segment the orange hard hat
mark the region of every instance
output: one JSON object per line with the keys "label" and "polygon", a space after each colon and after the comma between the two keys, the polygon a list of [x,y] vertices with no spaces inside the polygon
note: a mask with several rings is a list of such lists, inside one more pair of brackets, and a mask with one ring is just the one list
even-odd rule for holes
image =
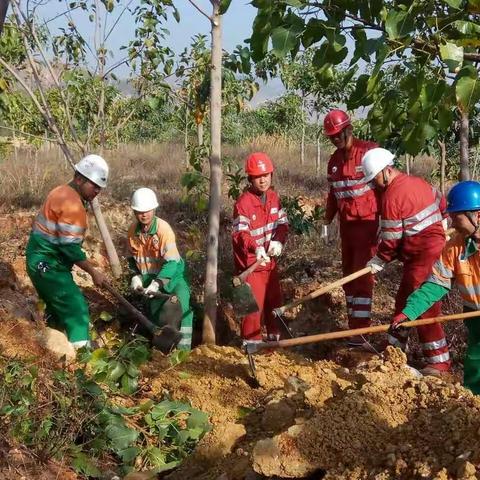
{"label": "orange hard hat", "polygon": [[246,160],[245,165],[245,171],[247,175],[252,176],[257,176],[266,174],[273,173],[274,170],[272,161],[268,155],[262,152],[256,152],[249,155]]}
{"label": "orange hard hat", "polygon": [[343,111],[338,109],[334,109],[327,114],[324,119],[324,134],[327,136],[332,136],[337,134],[347,127],[351,125],[351,120],[348,114]]}

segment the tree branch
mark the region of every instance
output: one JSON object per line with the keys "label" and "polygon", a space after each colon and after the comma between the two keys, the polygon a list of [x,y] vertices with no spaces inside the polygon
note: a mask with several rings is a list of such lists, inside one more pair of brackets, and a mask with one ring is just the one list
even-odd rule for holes
{"label": "tree branch", "polygon": [[203,15],[211,22],[213,22],[213,18],[210,16],[205,12],[196,4],[194,0],[188,0],[192,5],[195,9],[196,9]]}

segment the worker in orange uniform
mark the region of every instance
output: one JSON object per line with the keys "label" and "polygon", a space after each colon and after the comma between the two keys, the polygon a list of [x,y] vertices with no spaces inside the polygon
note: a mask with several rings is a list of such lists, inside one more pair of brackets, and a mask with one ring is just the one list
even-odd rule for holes
{"label": "worker in orange uniform", "polygon": [[261,152],[256,152],[246,158],[245,169],[250,185],[248,189],[239,197],[234,206],[234,217],[232,238],[235,269],[237,274],[245,270],[258,260],[262,261],[255,271],[247,277],[246,281],[251,287],[259,308],[258,312],[247,315],[243,318],[241,330],[242,338],[246,340],[262,340],[261,329],[263,320],[266,330],[268,340],[276,340],[281,337],[278,322],[272,311],[281,306],[283,301],[277,266],[277,259],[282,253],[288,231],[288,221],[286,213],[281,207],[279,196],[271,186],[274,167],[269,156]]}
{"label": "worker in orange uniform", "polygon": [[105,275],[94,267],[87,258],[82,246],[87,228],[87,215],[86,208],[87,202],[92,201],[106,186],[109,172],[108,165],[102,157],[92,154],[86,156],[75,165],[75,175],[71,182],[54,188],[48,195],[33,223],[32,231],[27,245],[26,254],[27,272],[41,299],[45,302],[47,324],[52,328],[65,332],[70,342],[76,349],[90,346],[89,317],[88,305],[80,289],[73,280],[71,270],[75,264],[90,275],[95,285],[101,287],[106,281]]}
{"label": "worker in orange uniform", "polygon": [[[431,273],[433,265],[440,256],[445,244],[445,235],[443,222],[443,214],[446,208],[446,201],[442,194],[426,181],[418,177],[407,175],[394,168],[394,154],[382,148],[376,148],[366,153],[362,161],[362,165],[366,180],[374,182],[381,193],[381,224],[380,242],[376,254],[367,264],[374,274],[380,272],[388,262],[398,258],[404,265],[402,278],[396,297],[395,314],[400,314],[405,307],[408,296],[425,282]],[[443,328],[439,323],[418,327],[418,333],[424,357],[427,363],[423,373],[433,374],[450,370],[451,362]],[[388,338],[390,344],[405,349],[408,337],[400,331],[392,331]],[[441,305],[438,301],[420,316],[424,318],[437,317],[441,312]]]}
{"label": "worker in orange uniform", "polygon": [[[337,213],[339,217],[342,257],[343,276],[349,275],[363,268],[368,260],[375,254],[379,221],[379,208],[374,188],[365,180],[361,165],[362,156],[369,150],[378,146],[372,142],[360,140],[353,136],[351,118],[343,110],[332,110],[324,118],[324,133],[337,148],[329,160],[327,171],[327,177],[329,184],[329,191],[324,220],[325,225],[330,224]],[[374,279],[371,273],[343,285],[346,297],[349,328],[356,329],[370,326],[371,321],[371,308]],[[362,336],[351,337],[347,344],[352,346],[368,346]]]}

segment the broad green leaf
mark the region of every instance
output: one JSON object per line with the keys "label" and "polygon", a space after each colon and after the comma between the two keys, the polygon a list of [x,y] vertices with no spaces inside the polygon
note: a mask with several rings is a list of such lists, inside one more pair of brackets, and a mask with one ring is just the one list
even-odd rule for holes
{"label": "broad green leaf", "polygon": [[187,428],[189,429],[200,428],[205,429],[209,429],[210,427],[208,419],[208,415],[204,412],[200,411],[201,410],[192,409],[191,413],[187,421]]}
{"label": "broad green leaf", "polygon": [[122,377],[126,371],[126,368],[124,364],[118,361],[114,360],[110,362],[110,369],[107,377],[110,382],[114,383]]}
{"label": "broad green leaf", "polygon": [[443,2],[447,4],[451,7],[457,9],[461,9],[464,2],[464,0],[443,0]]}
{"label": "broad green leaf", "polygon": [[290,6],[299,8],[304,6],[305,4],[306,3],[302,0],[285,0],[285,3]]}
{"label": "broad green leaf", "polygon": [[147,457],[152,466],[164,466],[166,463],[166,453],[161,451],[159,448],[155,447],[151,447],[147,449],[146,455]]}
{"label": "broad green leaf", "polygon": [[410,128],[403,136],[403,140],[407,153],[414,155],[418,154],[425,149],[427,141],[432,138],[436,135],[436,131],[434,127],[425,121],[420,121]]}
{"label": "broad green leaf", "polygon": [[448,131],[452,126],[453,120],[454,118],[453,109],[446,108],[442,107],[443,108],[440,108],[437,116],[439,124],[440,127],[442,131]]}
{"label": "broad green leaf", "polygon": [[121,391],[126,394],[129,395],[135,393],[138,388],[138,380],[137,378],[133,378],[127,375],[123,375],[121,379]]}
{"label": "broad green leaf", "polygon": [[457,78],[455,82],[455,90],[457,102],[460,108],[466,111],[470,111],[479,100],[480,98],[480,84],[477,71],[471,64],[465,67],[457,74]]}
{"label": "broad green leaf", "polygon": [[288,29],[284,27],[278,27],[273,30],[271,35],[273,51],[274,55],[280,58],[284,57],[293,49],[294,49],[298,42],[298,36],[299,32],[293,29]]}
{"label": "broad green leaf", "polygon": [[98,478],[102,476],[101,472],[88,456],[84,452],[80,452],[75,454],[72,461],[72,465],[75,470],[80,473],[89,477]]}
{"label": "broad green leaf", "polygon": [[440,46],[440,55],[442,59],[447,65],[450,71],[453,72],[457,71],[458,68],[460,68],[463,62],[463,47],[458,46],[453,43],[447,43]]}
{"label": "broad green leaf", "polygon": [[190,351],[186,350],[176,349],[173,353],[169,355],[169,360],[171,365],[174,366],[179,365],[179,364],[184,362],[188,359],[190,355]]}
{"label": "broad green leaf", "polygon": [[391,9],[388,13],[385,23],[385,28],[388,35],[391,39],[400,39],[404,37],[413,31],[414,27],[414,19],[408,12],[404,11],[395,10]]}
{"label": "broad green leaf", "polygon": [[141,450],[139,447],[130,447],[125,449],[118,452],[118,454],[121,458],[124,463],[132,463],[139,454],[140,454]]}
{"label": "broad green leaf", "polygon": [[226,13],[230,5],[232,0],[221,0],[220,3],[219,14],[222,15]]}
{"label": "broad green leaf", "polygon": [[306,48],[310,47],[312,44],[316,43],[322,39],[325,35],[325,21],[320,19],[312,18],[308,22],[304,32],[302,36],[302,45]]}
{"label": "broad green leaf", "polygon": [[452,26],[458,31],[464,35],[469,36],[477,37],[480,33],[480,25],[474,22],[469,21],[457,20],[452,23]]}
{"label": "broad green leaf", "polygon": [[105,433],[109,439],[113,447],[116,451],[120,451],[124,450],[137,440],[138,436],[138,432],[136,430],[129,428],[125,426],[115,425],[108,425],[105,430]]}

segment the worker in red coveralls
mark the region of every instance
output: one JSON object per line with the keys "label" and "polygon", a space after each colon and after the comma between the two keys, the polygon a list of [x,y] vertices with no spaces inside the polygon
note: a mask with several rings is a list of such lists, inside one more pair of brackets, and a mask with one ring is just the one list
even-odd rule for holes
{"label": "worker in red coveralls", "polygon": [[246,160],[245,169],[250,185],[248,189],[239,197],[234,206],[234,217],[232,238],[235,267],[237,275],[259,260],[263,260],[255,271],[247,277],[246,281],[251,287],[259,308],[258,312],[247,315],[243,318],[241,330],[242,338],[246,340],[262,340],[261,329],[263,323],[266,329],[267,340],[277,340],[281,337],[278,322],[272,311],[281,306],[283,301],[277,266],[277,259],[282,253],[288,231],[288,221],[286,213],[281,207],[279,196],[272,187],[273,164],[269,156],[261,152],[251,153]]}
{"label": "worker in red coveralls", "polygon": [[[376,254],[367,264],[374,274],[380,272],[388,262],[398,258],[404,265],[400,286],[396,296],[395,315],[400,314],[405,307],[408,296],[425,282],[430,275],[434,264],[440,256],[445,244],[445,231],[442,223],[446,206],[446,201],[442,194],[426,181],[418,177],[406,175],[393,167],[394,154],[382,148],[376,148],[366,153],[361,163],[367,182],[372,180],[381,192],[381,225],[380,242]],[[422,350],[427,366],[421,371],[425,374],[435,374],[450,370],[450,357],[442,324],[423,325],[417,328]],[[395,329],[388,334],[389,344],[405,349],[408,337],[407,329]],[[439,316],[441,312],[441,303],[437,302],[420,317],[429,318]]]}
{"label": "worker in red coveralls", "polygon": [[[343,277],[351,274],[365,267],[366,262],[375,254],[379,221],[379,209],[375,190],[364,178],[361,163],[362,156],[369,150],[378,146],[374,143],[357,139],[353,136],[350,117],[343,110],[332,110],[324,118],[324,133],[337,148],[329,160],[327,172],[329,191],[324,220],[325,225],[330,224],[337,213],[339,217],[342,257]],[[371,321],[371,306],[374,280],[372,274],[368,274],[344,285],[344,289],[346,297],[349,328],[356,329],[370,326]],[[348,342],[349,346],[368,347],[368,343],[360,336],[350,337]]]}

